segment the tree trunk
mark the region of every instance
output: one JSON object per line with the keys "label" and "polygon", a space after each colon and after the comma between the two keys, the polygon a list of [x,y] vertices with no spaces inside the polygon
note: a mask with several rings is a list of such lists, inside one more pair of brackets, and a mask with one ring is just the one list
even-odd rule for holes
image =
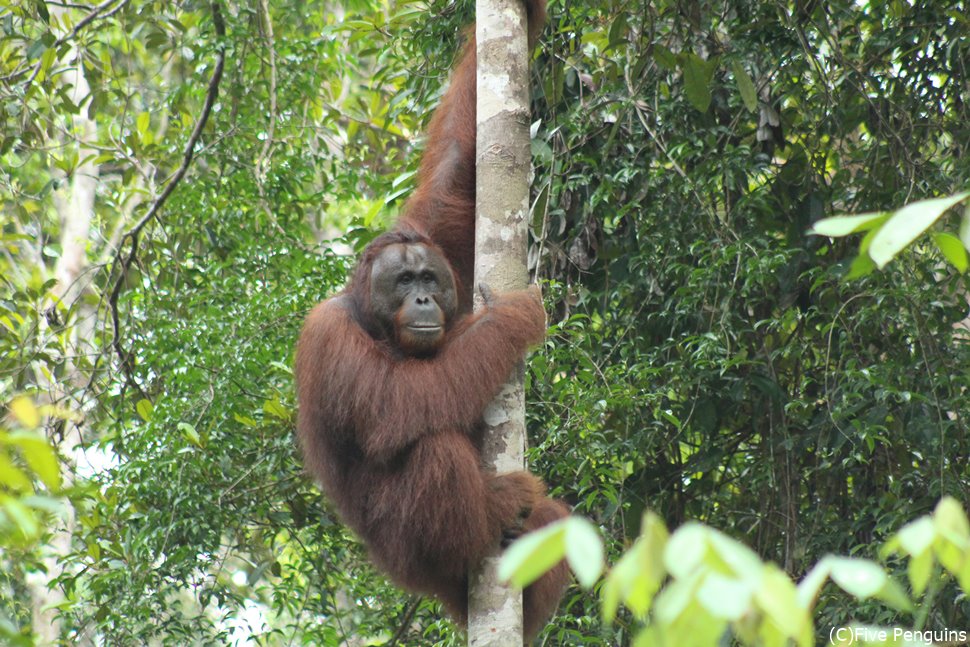
{"label": "tree trunk", "polygon": [[[79,302],[90,280],[83,277],[88,263],[87,252],[100,168],[93,162],[98,153],[94,147],[97,137],[96,123],[88,117],[86,108],[90,97],[90,88],[84,73],[81,52],[72,47],[62,61],[66,71],[60,76],[72,101],[82,109],[72,119],[72,141],[66,141],[67,146],[77,146],[80,163],[74,170],[68,183],[55,197],[60,219],[61,254],[53,272],[58,283],[52,288],[53,297],[62,302],[65,308],[76,307],[72,337],[79,357],[91,352],[95,318],[92,307]],[[54,645],[60,637],[61,627],[54,605],[64,602],[64,594],[51,583],[62,574],[64,557],[70,552],[74,523],[73,511],[67,506],[65,515],[59,518],[42,556],[46,572],[35,572],[28,575],[26,583],[31,597],[32,627],[38,645]],[[68,458],[63,467],[62,481],[65,488],[74,481],[73,465],[81,438],[77,423],[67,421],[58,448],[61,455]],[[52,403],[69,397],[69,391],[83,382],[80,372],[68,358],[62,383],[50,383],[48,397]],[[62,5],[51,3],[48,10],[52,17],[62,17],[66,10]]]}
{"label": "tree trunk", "polygon": [[[484,283],[496,291],[525,288],[528,280],[526,261],[527,249],[530,170],[528,52],[525,12],[521,0],[478,0],[476,8],[477,71],[476,224],[475,284]],[[496,550],[470,575],[468,645],[476,647],[520,647],[522,643],[522,593],[502,584],[497,577],[499,554]],[[484,414],[486,429],[483,462],[499,473],[524,469],[525,436],[523,367],[520,366]]]}

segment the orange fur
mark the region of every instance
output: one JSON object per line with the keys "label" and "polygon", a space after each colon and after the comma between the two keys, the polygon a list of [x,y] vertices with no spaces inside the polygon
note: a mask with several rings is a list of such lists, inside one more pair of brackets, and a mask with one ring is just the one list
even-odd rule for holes
{"label": "orange fur", "polygon": [[[482,413],[530,346],[543,340],[546,320],[537,288],[497,295],[482,311],[471,314],[475,184],[475,49],[472,41],[455,70],[452,83],[430,125],[429,141],[421,166],[417,188],[396,228],[372,241],[365,250],[346,290],[314,308],[307,318],[297,348],[298,434],[307,470],[319,480],[344,522],[364,540],[375,564],[406,590],[437,596],[457,622],[466,622],[468,573],[511,529],[533,530],[568,514],[566,506],[546,497],[543,482],[525,471],[496,476],[481,467]],[[393,244],[422,245],[447,258],[459,289],[459,315],[447,323],[443,341],[431,356],[411,357],[378,329],[370,307],[370,269],[383,248]],[[554,611],[570,577],[562,563],[524,592],[526,639],[535,635]],[[533,40],[544,15],[544,1],[528,2]]]}

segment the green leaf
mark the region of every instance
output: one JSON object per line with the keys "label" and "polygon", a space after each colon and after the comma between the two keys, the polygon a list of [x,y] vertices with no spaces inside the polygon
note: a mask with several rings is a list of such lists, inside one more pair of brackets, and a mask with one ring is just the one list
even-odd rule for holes
{"label": "green leaf", "polygon": [[811,628],[811,616],[806,607],[800,605],[797,588],[790,578],[780,569],[772,564],[767,564],[763,570],[761,583],[755,593],[755,600],[757,604],[763,611],[767,619],[783,632],[786,637],[797,638],[806,626]]}
{"label": "green leaf", "polygon": [[565,526],[565,535],[566,557],[581,586],[588,589],[593,586],[602,573],[604,565],[604,554],[603,543],[597,530],[587,519],[577,516],[566,517]]}
{"label": "green leaf", "polygon": [[39,411],[30,398],[26,396],[18,396],[12,400],[8,406],[10,411],[23,427],[30,429],[36,428],[40,425],[41,419]]}
{"label": "green leaf", "polygon": [[28,492],[33,490],[31,481],[21,469],[15,465],[10,459],[5,448],[0,447],[0,485],[14,492]]}
{"label": "green leaf", "polygon": [[45,50],[41,56],[41,62],[38,73],[34,80],[38,83],[42,83],[47,79],[47,75],[57,58],[57,50],[53,48]]}
{"label": "green leaf", "polygon": [[264,401],[263,408],[264,412],[275,417],[285,421],[290,419],[290,412],[276,399],[268,399]]}
{"label": "green leaf", "polygon": [[153,404],[147,399],[140,399],[136,405],[136,411],[141,418],[146,422],[150,422],[153,412]]}
{"label": "green leaf", "polygon": [[848,271],[845,276],[845,280],[848,281],[867,276],[873,272],[876,268],[875,264],[867,254],[860,253],[851,263]]}
{"label": "green leaf", "polygon": [[898,531],[897,535],[900,545],[908,555],[915,556],[921,555],[931,548],[936,538],[936,529],[930,516],[924,516],[917,520],[906,525]]}
{"label": "green leaf", "polygon": [[961,273],[965,272],[968,267],[968,256],[967,251],[960,239],[952,234],[941,232],[935,232],[933,235],[934,240],[944,257]]}
{"label": "green leaf", "polygon": [[669,71],[675,71],[677,68],[677,57],[671,50],[661,45],[654,45],[652,51],[654,58],[659,66]]}
{"label": "green leaf", "polygon": [[154,139],[152,132],[150,130],[150,112],[140,112],[136,119],[136,130],[142,143],[146,145],[153,143]]}
{"label": "green leaf", "polygon": [[536,160],[545,163],[551,163],[554,158],[554,154],[553,150],[547,142],[537,138],[530,141],[531,153],[532,157]]}
{"label": "green leaf", "polygon": [[50,20],[49,10],[47,9],[45,0],[34,0],[34,4],[39,16],[43,22],[49,24]]}
{"label": "green leaf", "polygon": [[40,56],[47,51],[47,43],[42,39],[38,39],[29,45],[25,52],[25,56],[28,61],[32,60]]}
{"label": "green leaf", "polygon": [[872,212],[855,215],[840,215],[822,219],[816,222],[809,231],[809,235],[818,235],[832,237],[842,237],[874,228],[886,220],[891,215],[887,212]]}
{"label": "green leaf", "polygon": [[41,495],[28,495],[19,500],[32,509],[49,513],[55,515],[61,515],[66,513],[66,507],[63,500],[51,496]]}
{"label": "green leaf", "polygon": [[919,201],[895,211],[877,233],[873,240],[869,250],[870,256],[881,270],[892,258],[924,232],[950,208],[970,196],[970,192],[964,192],[953,196]]}
{"label": "green leaf", "polygon": [[743,102],[748,111],[752,112],[756,112],[758,108],[758,103],[756,87],[753,81],[739,61],[734,61],[731,66],[732,72],[735,78]]}
{"label": "green leaf", "polygon": [[147,112],[140,112],[136,119],[136,128],[138,133],[143,137],[148,130],[150,123],[150,114]]}
{"label": "green leaf", "polygon": [[739,620],[749,609],[753,592],[750,586],[744,581],[715,572],[710,572],[703,580],[697,592],[697,599],[713,616],[732,621]]}
{"label": "green leaf", "polygon": [[706,113],[710,105],[712,98],[711,84],[717,65],[716,59],[705,61],[695,54],[687,53],[681,59],[684,76],[685,90],[688,101],[700,112]]}
{"label": "green leaf", "polygon": [[566,518],[544,527],[517,540],[507,549],[500,562],[498,572],[499,578],[504,581],[509,581],[516,586],[522,588],[533,582],[564,558],[566,551],[565,538]]}
{"label": "green leaf", "polygon": [[764,565],[753,550],[736,540],[718,531],[712,529],[709,533],[708,542],[718,556],[737,578],[760,580]]}
{"label": "green leaf", "polygon": [[181,432],[184,438],[194,445],[200,448],[204,448],[204,444],[200,436],[194,426],[185,422],[179,422],[177,425],[177,429]]}
{"label": "green leaf", "polygon": [[233,414],[233,419],[247,427],[255,427],[259,425],[256,420],[250,417],[237,414]]}
{"label": "green leaf", "polygon": [[656,598],[654,606],[654,615],[656,620],[664,624],[672,624],[686,612],[694,604],[701,606],[695,603],[695,590],[700,580],[700,575],[696,573],[689,577],[668,583]]}
{"label": "green leaf", "polygon": [[40,531],[40,527],[34,512],[15,498],[0,495],[0,505],[6,514],[20,531],[24,537],[28,539],[36,537]]}
{"label": "green leaf", "polygon": [[883,568],[876,563],[870,560],[856,558],[836,557],[829,557],[830,575],[833,581],[841,588],[852,595],[863,600],[877,595],[886,584],[888,578]]}
{"label": "green leaf", "polygon": [[685,579],[700,568],[704,561],[707,551],[707,529],[697,522],[688,522],[677,529],[671,537],[664,550],[664,563],[667,571],[674,577],[680,579]]}
{"label": "green leaf", "polygon": [[819,593],[830,573],[831,569],[830,564],[831,556],[826,556],[815,565],[804,577],[797,586],[798,602],[801,607],[807,609],[812,609]]}
{"label": "green leaf", "polygon": [[963,543],[970,542],[970,523],[962,506],[953,496],[945,496],[938,503],[933,513],[933,520],[937,531],[953,541]]}
{"label": "green leaf", "polygon": [[909,599],[904,589],[894,580],[888,576],[882,588],[877,592],[876,597],[897,610],[911,612],[913,608],[913,604]]}
{"label": "green leaf", "polygon": [[910,557],[907,567],[907,574],[914,594],[918,596],[925,591],[931,577],[934,563],[933,552],[928,550]]}
{"label": "green leaf", "polygon": [[606,579],[601,592],[604,618],[609,622],[613,621],[621,599],[635,616],[641,619],[645,617],[666,574],[663,564],[663,553],[669,534],[662,520],[655,513],[649,512],[644,515],[640,537],[612,569]]}
{"label": "green leaf", "polygon": [[951,497],[945,496],[938,504],[933,514],[933,520],[937,535],[937,540],[934,546],[935,553],[941,565],[952,574],[959,578],[964,570],[964,566],[970,559],[970,529],[966,515],[960,503]]}
{"label": "green leaf", "polygon": [[608,38],[608,47],[614,47],[626,42],[626,35],[629,31],[628,18],[627,12],[619,12],[614,19],[610,27]]}
{"label": "green leaf", "polygon": [[33,432],[22,431],[9,434],[9,441],[20,448],[27,463],[33,471],[50,490],[55,491],[59,490],[61,486],[61,479],[60,466],[55,452],[45,438]]}

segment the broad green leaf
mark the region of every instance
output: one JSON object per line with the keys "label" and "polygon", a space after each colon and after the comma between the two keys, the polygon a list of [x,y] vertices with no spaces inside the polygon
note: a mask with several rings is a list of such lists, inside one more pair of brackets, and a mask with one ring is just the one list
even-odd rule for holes
{"label": "broad green leaf", "polygon": [[[608,623],[612,623],[616,616],[621,600],[625,599],[636,583],[640,578],[640,560],[639,555],[642,551],[642,545],[638,540],[621,558],[609,572],[601,589],[602,616]],[[638,612],[634,612],[638,618],[642,618],[643,614]]]}
{"label": "broad green leaf", "polygon": [[873,212],[855,215],[842,215],[825,218],[818,221],[809,230],[809,234],[833,237],[842,237],[871,229],[881,224],[890,216],[889,212]]}
{"label": "broad green leaf", "polygon": [[48,73],[56,61],[57,59],[57,49],[51,48],[43,52],[41,56],[41,64],[38,73],[35,78],[36,83],[42,83],[47,79]]}
{"label": "broad green leaf", "polygon": [[959,578],[964,565],[970,555],[970,530],[965,512],[960,504],[953,497],[945,496],[938,504],[933,514],[933,522],[938,535],[938,539],[935,545],[935,551],[937,558],[945,569]]}
{"label": "broad green leaf", "polygon": [[39,16],[44,23],[49,24],[50,22],[50,18],[49,11],[44,0],[34,0],[34,5],[37,11]]}
{"label": "broad green leaf", "polygon": [[9,405],[9,410],[22,426],[29,429],[33,429],[39,426],[41,421],[40,412],[29,397],[25,396],[18,396],[11,401]]}
{"label": "broad green leaf", "polygon": [[614,19],[610,27],[608,38],[609,47],[614,47],[621,44],[626,41],[626,36],[629,30],[628,20],[628,16],[627,12],[619,12]]}
{"label": "broad green leaf", "polygon": [[673,624],[695,601],[695,591],[700,582],[700,574],[696,573],[684,579],[679,579],[667,584],[654,601],[654,615],[659,622],[665,624]]}
{"label": "broad green leaf", "polygon": [[708,529],[696,522],[688,522],[676,530],[669,540],[664,551],[664,564],[667,570],[674,578],[685,579],[699,569],[705,558],[708,549],[707,542]]}
{"label": "broad green leaf", "polygon": [[290,413],[277,399],[268,399],[264,401],[263,408],[264,412],[285,421],[290,419]]}
{"label": "broad green leaf", "polygon": [[60,466],[55,452],[45,438],[33,432],[16,432],[9,435],[9,441],[20,448],[27,463],[33,471],[50,490],[55,491],[59,490],[61,486],[61,479]]}
{"label": "broad green leaf", "polygon": [[697,599],[713,616],[732,621],[738,620],[749,611],[753,591],[749,585],[744,581],[715,572],[709,572],[702,581],[697,593]]}
{"label": "broad green leaf", "polygon": [[49,513],[53,515],[62,515],[66,513],[66,506],[63,500],[51,496],[41,495],[29,495],[21,498],[21,502],[32,509]]}
{"label": "broad green leaf", "polygon": [[908,555],[915,556],[921,555],[931,547],[936,538],[936,529],[930,516],[924,516],[917,520],[906,525],[898,531],[897,536],[899,544]]}
{"label": "broad green leaf", "polygon": [[188,423],[182,422],[177,424],[177,428],[182,434],[185,439],[195,446],[202,448],[204,445],[200,436],[194,426]]}
{"label": "broad green leaf", "polygon": [[851,263],[848,271],[845,276],[845,280],[848,281],[867,276],[873,272],[876,268],[875,264],[867,254],[861,252]]}
{"label": "broad green leaf", "polygon": [[684,75],[685,91],[688,100],[694,108],[703,113],[707,112],[712,99],[711,85],[714,73],[717,67],[717,60],[706,61],[693,53],[683,55],[681,61]]}
{"label": "broad green leaf", "polygon": [[24,537],[28,539],[36,537],[40,531],[40,527],[34,512],[14,497],[0,496],[0,506],[8,517],[12,520],[14,524],[20,531]]}
{"label": "broad green leaf", "polygon": [[554,152],[547,142],[541,139],[534,139],[530,140],[531,154],[534,160],[540,161],[546,163],[552,162],[554,158]]}
{"label": "broad green leaf", "polygon": [[907,566],[907,574],[914,594],[918,596],[924,592],[929,582],[933,570],[934,560],[934,556],[932,550],[928,550],[910,557]]}
{"label": "broad green leaf", "polygon": [[565,541],[566,520],[561,520],[524,536],[513,543],[504,554],[499,564],[498,575],[501,580],[510,582],[518,587],[523,588],[537,579],[565,557],[566,550]]}
{"label": "broad green leaf", "polygon": [[716,530],[711,530],[708,539],[709,546],[714,549],[717,555],[730,569],[736,577],[743,579],[760,579],[764,565],[753,550],[741,543]]}
{"label": "broad green leaf", "polygon": [[656,647],[665,644],[660,630],[655,623],[646,627],[636,635],[633,643],[633,647]]}
{"label": "broad green leaf", "polygon": [[734,61],[731,66],[733,74],[738,85],[739,92],[746,108],[751,112],[756,112],[758,108],[758,103],[756,87],[753,81],[739,61]]}
{"label": "broad green leaf", "polygon": [[945,496],[938,503],[933,514],[933,520],[937,531],[956,542],[970,542],[970,525],[962,505],[954,498],[950,496]]}
{"label": "broad green leaf", "polygon": [[25,473],[10,460],[5,448],[0,447],[0,485],[14,492],[27,492],[32,491],[32,483]]}
{"label": "broad green leaf", "polygon": [[968,267],[968,256],[967,251],[960,239],[952,234],[943,232],[934,232],[933,237],[935,242],[943,255],[958,271],[962,273],[966,271]]}
{"label": "broad green leaf", "polygon": [[831,570],[830,564],[831,556],[826,556],[815,565],[803,578],[797,585],[798,602],[801,607],[809,610],[813,608],[818,595],[829,575]]}
{"label": "broad green leaf", "polygon": [[668,71],[675,71],[677,68],[677,57],[672,51],[662,45],[654,45],[652,49],[653,55],[658,65]]}
{"label": "broad green leaf", "polygon": [[663,564],[663,551],[668,538],[668,532],[662,520],[654,513],[648,511],[643,518],[641,534],[634,545],[627,551],[610,572],[602,589],[603,613],[605,619],[610,623],[614,619],[621,599],[635,616],[641,619],[645,617],[666,574]]}
{"label": "broad green leaf", "polygon": [[141,418],[146,422],[150,422],[153,411],[153,404],[147,399],[140,399],[136,405],[136,411]]}
{"label": "broad green leaf", "polygon": [[33,42],[26,48],[25,55],[29,62],[45,53],[48,49],[48,43],[42,38]]}
{"label": "broad green leaf", "polygon": [[147,112],[140,112],[136,119],[136,129],[143,141],[150,125],[150,114]]}
{"label": "broad green leaf", "polygon": [[411,181],[418,172],[415,170],[410,170],[398,174],[392,181],[391,185],[394,189],[400,187],[402,184],[407,187],[410,187]]}
{"label": "broad green leaf", "polygon": [[843,590],[860,599],[866,599],[876,596],[886,584],[888,578],[883,568],[873,561],[864,559],[841,557],[829,557],[831,579]]}
{"label": "broad green leaf", "polygon": [[944,535],[941,534],[935,544],[934,549],[935,556],[944,569],[953,574],[959,574],[966,559],[967,548],[960,543],[955,543]]}
{"label": "broad green leaf", "polygon": [[776,566],[769,564],[764,567],[761,583],[755,593],[755,603],[763,610],[766,620],[773,624],[781,632],[783,636],[797,639],[802,633],[805,626],[811,627],[811,617],[807,609],[799,603],[798,592],[797,588],[790,578]]}
{"label": "broad green leaf", "polygon": [[882,588],[877,592],[876,597],[896,609],[903,611],[911,612],[913,608],[912,603],[904,590],[896,581],[887,576],[886,580]]}
{"label": "broad green leaf", "polygon": [[602,540],[597,530],[587,519],[577,516],[571,516],[566,518],[565,527],[565,544],[567,560],[581,586],[590,589],[600,576],[604,566],[604,552]]}
{"label": "broad green leaf", "polygon": [[881,269],[904,248],[912,242],[938,220],[946,210],[970,196],[970,192],[964,192],[953,196],[918,201],[895,211],[877,233],[873,240],[869,250],[870,256],[876,264]]}
{"label": "broad green leaf", "polygon": [[233,414],[233,419],[247,427],[256,427],[258,424],[256,420],[250,417],[237,414]]}

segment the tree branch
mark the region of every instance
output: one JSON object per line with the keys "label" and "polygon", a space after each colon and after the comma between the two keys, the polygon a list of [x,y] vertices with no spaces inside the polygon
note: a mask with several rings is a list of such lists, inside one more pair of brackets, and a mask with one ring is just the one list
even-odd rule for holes
{"label": "tree branch", "polygon": [[[120,361],[128,383],[135,385],[132,374],[132,364],[130,355],[123,347],[121,341],[118,300],[129,270],[137,255],[138,240],[141,232],[150,221],[157,216],[165,203],[185,175],[193,159],[196,146],[206,125],[217,96],[224,69],[225,57],[225,25],[218,0],[211,2],[212,17],[217,39],[217,59],[209,84],[202,112],[185,146],[181,164],[147,212],[133,227],[122,235],[112,266],[111,275],[120,267],[108,301],[111,314],[114,336],[112,345]],[[126,242],[130,243],[128,254],[123,258],[123,251]]]}
{"label": "tree branch", "polygon": [[[114,15],[128,4],[129,0],[123,0],[115,7],[110,11],[102,16],[101,13],[119,0],[106,0],[93,8],[89,14],[76,23],[71,32],[57,39],[49,49],[55,49],[69,40],[73,38],[85,27],[99,17],[104,19]],[[41,57],[33,67],[31,74],[24,82],[25,86],[29,86],[38,75],[43,63],[43,57]],[[13,72],[2,79],[3,82],[8,82],[26,73],[27,69],[24,68]]]}
{"label": "tree branch", "polygon": [[268,133],[255,165],[260,192],[263,193],[263,187],[270,150],[274,143],[277,114],[277,72],[274,34],[272,20],[270,13],[268,0],[260,0],[260,7],[265,23],[265,35],[267,43],[270,83],[269,90],[270,100]]}

